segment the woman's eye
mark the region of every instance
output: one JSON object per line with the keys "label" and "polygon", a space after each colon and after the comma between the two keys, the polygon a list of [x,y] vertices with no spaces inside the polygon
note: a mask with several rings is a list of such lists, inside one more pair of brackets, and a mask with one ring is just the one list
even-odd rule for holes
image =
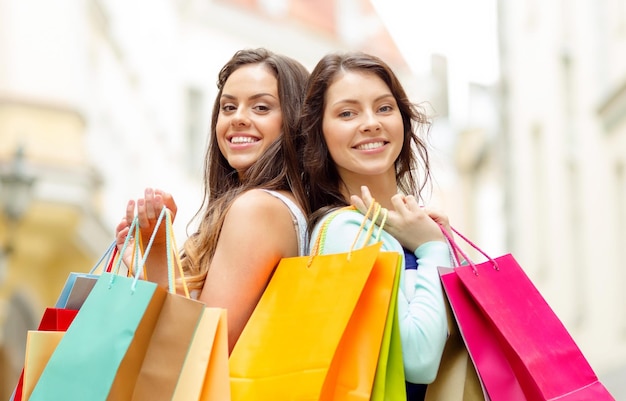
{"label": "woman's eye", "polygon": [[226,104],[221,107],[221,109],[225,112],[230,112],[236,110],[236,106],[235,106],[231,104]]}
{"label": "woman's eye", "polygon": [[339,112],[339,117],[345,118],[348,117],[352,116],[352,112],[350,111],[344,111],[340,113]]}
{"label": "woman's eye", "polygon": [[270,110],[270,108],[266,105],[257,105],[256,107],[255,105],[255,110],[262,112],[266,112]]}
{"label": "woman's eye", "polygon": [[378,109],[382,112],[388,112],[392,111],[392,107],[390,105],[386,105],[379,108],[381,109]]}

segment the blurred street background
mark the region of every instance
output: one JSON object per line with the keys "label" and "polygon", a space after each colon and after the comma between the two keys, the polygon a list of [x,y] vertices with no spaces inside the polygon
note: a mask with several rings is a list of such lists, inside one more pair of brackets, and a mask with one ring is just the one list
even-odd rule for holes
{"label": "blurred street background", "polygon": [[297,58],[310,69],[329,51],[360,50],[380,56],[394,68],[414,102],[426,104],[434,120],[430,136],[435,182],[424,203],[447,212],[453,225],[493,257],[512,252],[567,328],[599,376],[617,400],[626,400],[626,267],[623,261],[626,248],[626,0],[541,1],[537,0],[85,0],[0,0],[0,400],[8,399],[23,365],[26,331],[37,327],[44,308],[53,305],[70,271],[88,271],[114,239],[114,228],[123,216],[127,199],[141,197],[145,187],[158,187],[174,194],[179,208],[175,226],[179,245],[196,225],[187,226],[200,205],[202,169],[219,69],[239,48],[262,47]]}

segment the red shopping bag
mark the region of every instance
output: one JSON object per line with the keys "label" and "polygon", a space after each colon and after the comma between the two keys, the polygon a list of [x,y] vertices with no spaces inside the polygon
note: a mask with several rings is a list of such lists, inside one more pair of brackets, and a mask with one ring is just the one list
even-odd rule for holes
{"label": "red shopping bag", "polygon": [[[66,331],[72,322],[78,311],[74,310],[57,308],[46,308],[38,327],[38,331]],[[18,401],[22,400],[24,373],[23,368],[13,395],[13,400]]]}
{"label": "red shopping bag", "polygon": [[468,261],[468,265],[454,267],[452,271],[442,275],[442,281],[466,344],[481,379],[491,399],[546,401],[554,400],[565,401],[614,401],[613,397],[599,381],[596,374],[565,327],[511,254],[492,259],[464,236],[453,230],[465,241],[489,259],[484,263],[473,264],[451,237],[447,235],[452,247]]}
{"label": "red shopping bag", "polygon": [[78,312],[78,310],[55,308],[46,308],[43,315],[39,326],[37,330],[42,331],[66,331],[72,322],[74,318]]}

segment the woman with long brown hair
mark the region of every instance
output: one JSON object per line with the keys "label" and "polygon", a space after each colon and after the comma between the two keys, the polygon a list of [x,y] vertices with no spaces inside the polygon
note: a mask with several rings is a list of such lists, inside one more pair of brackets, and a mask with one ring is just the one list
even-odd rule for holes
{"label": "woman with long brown hair", "polygon": [[[229,348],[232,349],[281,258],[303,255],[307,250],[306,219],[308,204],[301,182],[296,150],[300,145],[296,136],[300,109],[308,72],[298,61],[263,49],[239,50],[220,71],[217,84],[219,90],[213,109],[209,147],[206,152],[204,174],[204,199],[196,217],[200,218],[198,229],[186,240],[181,256],[187,282],[199,300],[210,306],[226,308],[228,318]],[[176,206],[172,196],[164,191],[147,188],[142,199],[128,201],[125,217],[117,227],[118,244],[123,244],[136,209],[144,243],[149,239],[162,207],[167,207],[175,214]],[[146,261],[148,279],[167,287],[165,235],[160,229]]]}
{"label": "woman with long brown hair", "polygon": [[[400,82],[388,65],[378,58],[364,53],[337,53],[324,56],[312,71],[304,103],[301,124],[305,144],[302,158],[312,214],[309,222],[314,240],[331,211],[353,203],[363,213],[374,200],[389,211],[381,237],[383,250],[401,253],[404,261],[397,301],[408,400],[423,399],[426,387],[436,376],[447,335],[447,322],[443,295],[437,267],[451,265],[450,252],[438,223],[447,225],[447,217],[421,207],[417,200],[430,174],[428,154],[425,140],[417,134],[427,132],[429,121],[418,107],[410,103]],[[335,215],[327,226],[323,253],[347,252],[360,231],[363,217],[359,211],[345,210]]]}

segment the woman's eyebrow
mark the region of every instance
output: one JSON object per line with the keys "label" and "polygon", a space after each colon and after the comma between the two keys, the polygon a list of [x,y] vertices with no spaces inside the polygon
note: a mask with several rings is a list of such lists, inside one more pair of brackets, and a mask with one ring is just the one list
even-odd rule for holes
{"label": "woman's eyebrow", "polygon": [[[267,93],[263,92],[261,93],[257,93],[247,98],[250,99],[256,99],[261,97],[268,96],[276,99],[278,98],[274,95],[270,93]],[[227,93],[223,93],[221,96],[222,98],[235,99],[238,97],[231,95]]]}
{"label": "woman's eyebrow", "polygon": [[[353,104],[357,104],[360,102],[358,101],[359,100],[347,98],[349,99],[342,99],[337,101],[332,104],[332,106],[343,103]],[[389,94],[385,94],[381,95],[374,99],[374,102],[376,102],[386,98],[392,98],[394,97],[390,92]]]}

